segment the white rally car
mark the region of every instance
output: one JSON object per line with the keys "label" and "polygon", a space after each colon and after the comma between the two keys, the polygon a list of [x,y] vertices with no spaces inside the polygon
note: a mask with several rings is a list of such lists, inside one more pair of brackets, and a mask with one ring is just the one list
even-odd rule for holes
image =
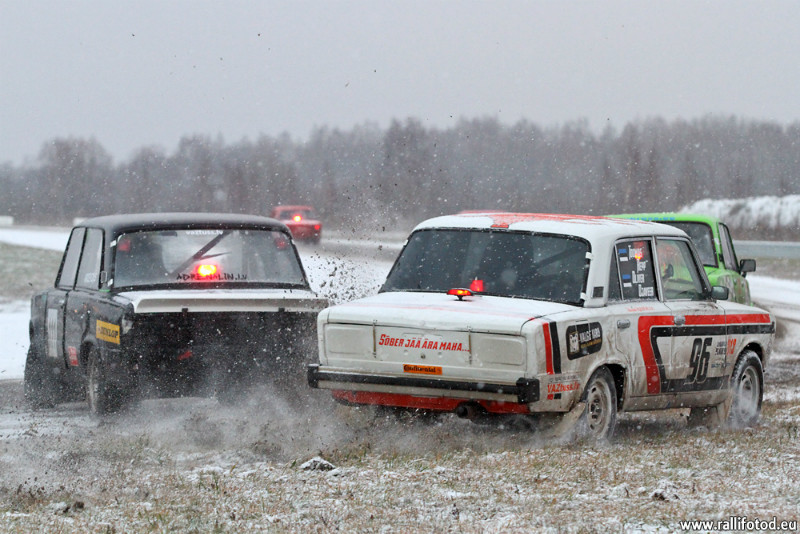
{"label": "white rally car", "polygon": [[604,438],[613,434],[618,411],[691,408],[690,419],[709,424],[730,420],[745,426],[758,420],[763,393],[763,370],[770,354],[775,328],[774,318],[766,310],[727,301],[727,287],[711,287],[692,243],[684,231],[658,223],[567,215],[484,213],[437,217],[416,226],[378,295],[327,308],[318,317],[320,363],[308,368],[309,385],[330,390],[339,402],[456,413],[468,417],[508,414],[574,414],[591,437]]}

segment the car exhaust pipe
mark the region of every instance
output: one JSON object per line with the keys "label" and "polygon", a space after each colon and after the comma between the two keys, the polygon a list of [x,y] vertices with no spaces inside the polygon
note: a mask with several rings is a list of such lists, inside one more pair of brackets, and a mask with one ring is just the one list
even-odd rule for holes
{"label": "car exhaust pipe", "polygon": [[454,413],[460,418],[471,420],[475,420],[480,416],[484,414],[483,408],[479,405],[475,403],[463,403],[458,405]]}

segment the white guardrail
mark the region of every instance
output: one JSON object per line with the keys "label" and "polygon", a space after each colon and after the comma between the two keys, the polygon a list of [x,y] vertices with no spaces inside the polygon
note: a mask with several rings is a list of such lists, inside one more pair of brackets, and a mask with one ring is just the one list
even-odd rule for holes
{"label": "white guardrail", "polygon": [[740,258],[775,258],[800,259],[800,242],[742,241],[734,240],[734,246],[736,250],[736,255]]}

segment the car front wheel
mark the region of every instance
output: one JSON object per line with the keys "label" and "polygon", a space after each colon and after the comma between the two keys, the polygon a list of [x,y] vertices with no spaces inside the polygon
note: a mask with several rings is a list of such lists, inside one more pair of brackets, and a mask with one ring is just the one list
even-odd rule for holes
{"label": "car front wheel", "polygon": [[760,359],[753,351],[747,350],[741,354],[734,367],[730,381],[730,394],[725,401],[715,406],[692,408],[688,422],[689,426],[704,426],[711,428],[727,425],[733,428],[743,428],[755,425],[759,418],[763,396],[763,369]]}
{"label": "car front wheel", "polygon": [[754,352],[749,350],[742,353],[734,369],[731,380],[731,405],[728,420],[729,425],[735,428],[743,428],[755,425],[759,419],[763,397],[763,368],[760,360]]}

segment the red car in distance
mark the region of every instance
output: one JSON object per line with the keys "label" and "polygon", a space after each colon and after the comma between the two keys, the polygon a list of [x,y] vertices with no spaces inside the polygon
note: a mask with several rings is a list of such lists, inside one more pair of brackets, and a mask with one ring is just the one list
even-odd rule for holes
{"label": "red car in distance", "polygon": [[310,241],[316,243],[320,242],[322,231],[322,225],[315,215],[313,207],[301,205],[281,205],[273,208],[270,216],[281,221],[289,228],[294,239],[298,241]]}

